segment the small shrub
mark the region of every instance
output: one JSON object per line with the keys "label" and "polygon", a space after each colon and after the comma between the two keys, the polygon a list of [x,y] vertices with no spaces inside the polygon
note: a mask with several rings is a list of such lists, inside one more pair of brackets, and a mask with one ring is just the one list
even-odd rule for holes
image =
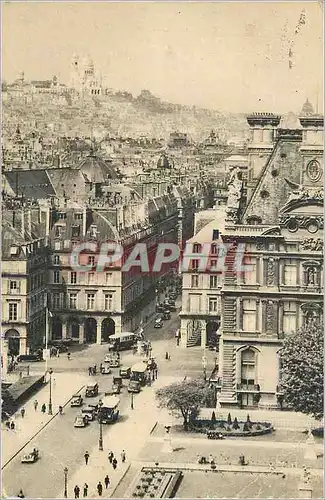
{"label": "small shrub", "polygon": [[260,425],[261,424],[257,424],[256,426],[256,430],[258,430],[258,431],[262,429]]}
{"label": "small shrub", "polygon": [[221,429],[225,429],[225,422],[223,421],[222,420],[219,424],[219,426]]}
{"label": "small shrub", "polygon": [[245,422],[243,426],[243,432],[247,432],[250,431],[250,427],[248,422]]}
{"label": "small shrub", "polygon": [[231,431],[231,429],[230,425],[227,425],[226,430],[227,431]]}

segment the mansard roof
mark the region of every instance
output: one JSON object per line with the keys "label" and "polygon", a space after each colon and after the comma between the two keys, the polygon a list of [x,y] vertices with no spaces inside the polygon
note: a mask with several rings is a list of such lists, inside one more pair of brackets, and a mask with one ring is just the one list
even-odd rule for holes
{"label": "mansard roof", "polygon": [[278,215],[280,208],[286,204],[289,198],[291,191],[289,185],[285,182],[285,178],[289,179],[293,182],[299,184],[303,161],[303,158],[300,152],[301,140],[301,134],[295,131],[283,131],[279,134],[273,150],[262,170],[253,192],[242,217],[242,220],[245,224],[251,218],[255,216],[260,216],[262,224],[278,224]]}
{"label": "mansard roof", "polygon": [[13,192],[17,195],[21,195],[25,198],[42,199],[55,195],[55,190],[46,170],[14,170],[9,172],[4,173],[5,178]]}

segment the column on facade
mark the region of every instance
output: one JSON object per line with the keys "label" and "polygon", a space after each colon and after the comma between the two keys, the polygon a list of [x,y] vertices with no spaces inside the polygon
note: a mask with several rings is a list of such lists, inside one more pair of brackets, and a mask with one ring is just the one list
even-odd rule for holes
{"label": "column on facade", "polygon": [[20,337],[20,343],[19,354],[22,355],[28,354],[27,353],[27,337]]}
{"label": "column on facade", "polygon": [[256,283],[257,285],[261,284],[261,279],[260,275],[262,267],[261,262],[261,257],[256,257]]}
{"label": "column on facade", "polygon": [[4,377],[8,372],[8,353],[9,341],[5,339],[3,339],[2,342],[1,356],[2,364],[1,362],[2,368],[2,373]]}
{"label": "column on facade", "polygon": [[63,321],[62,322],[62,340],[67,339],[67,321],[65,320]]}
{"label": "column on facade", "polygon": [[296,326],[297,330],[303,327],[304,325],[304,313],[301,306],[301,302],[297,302],[297,309],[298,307],[297,314],[297,319]]}
{"label": "column on facade", "polygon": [[265,300],[261,300],[260,309],[260,316],[261,324],[260,322],[261,328],[261,332],[268,333],[267,330],[266,312],[267,310],[267,300],[263,299]]}
{"label": "column on facade", "polygon": [[261,303],[260,299],[257,299],[256,302],[256,331],[258,332],[262,332],[262,310]]}
{"label": "column on facade", "polygon": [[96,342],[97,344],[101,344],[102,338],[101,332],[102,326],[102,320],[99,320],[98,318],[97,323],[97,333]]}
{"label": "column on facade", "polygon": [[236,332],[239,330],[243,330],[243,299],[239,298],[237,298],[236,303],[236,329],[235,327]]}
{"label": "column on facade", "polygon": [[201,321],[201,347],[204,348],[206,347],[207,339],[206,324],[208,323],[205,321]]}
{"label": "column on facade", "polygon": [[84,344],[85,335],[84,334],[84,322],[82,322],[79,326],[79,344]]}
{"label": "column on facade", "polygon": [[278,304],[278,334],[282,333],[283,329],[283,320],[284,308],[283,301],[279,301]]}

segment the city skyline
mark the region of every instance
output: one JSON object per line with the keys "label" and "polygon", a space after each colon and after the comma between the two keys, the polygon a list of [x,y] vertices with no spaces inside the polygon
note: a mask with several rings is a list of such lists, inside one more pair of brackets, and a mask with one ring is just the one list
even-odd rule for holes
{"label": "city skyline", "polygon": [[20,71],[24,71],[26,80],[50,78],[56,74],[62,83],[68,83],[72,53],[90,54],[97,70],[103,74],[105,86],[118,90],[126,90],[137,96],[144,87],[166,101],[215,109],[225,112],[273,111],[284,113],[289,111],[298,112],[307,96],[319,113],[323,108],[323,40],[322,11],[318,2],[248,3],[175,3],[171,4],[151,3],[45,3],[11,3],[3,5],[3,79],[13,81]]}

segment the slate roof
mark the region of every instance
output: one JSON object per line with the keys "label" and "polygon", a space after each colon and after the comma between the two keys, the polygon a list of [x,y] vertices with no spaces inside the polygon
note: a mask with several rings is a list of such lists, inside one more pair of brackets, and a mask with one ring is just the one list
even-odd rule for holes
{"label": "slate roof", "polygon": [[13,192],[17,195],[22,195],[26,198],[40,199],[44,199],[55,195],[55,191],[51,181],[46,170],[14,170],[9,172],[5,172],[4,175]]}

